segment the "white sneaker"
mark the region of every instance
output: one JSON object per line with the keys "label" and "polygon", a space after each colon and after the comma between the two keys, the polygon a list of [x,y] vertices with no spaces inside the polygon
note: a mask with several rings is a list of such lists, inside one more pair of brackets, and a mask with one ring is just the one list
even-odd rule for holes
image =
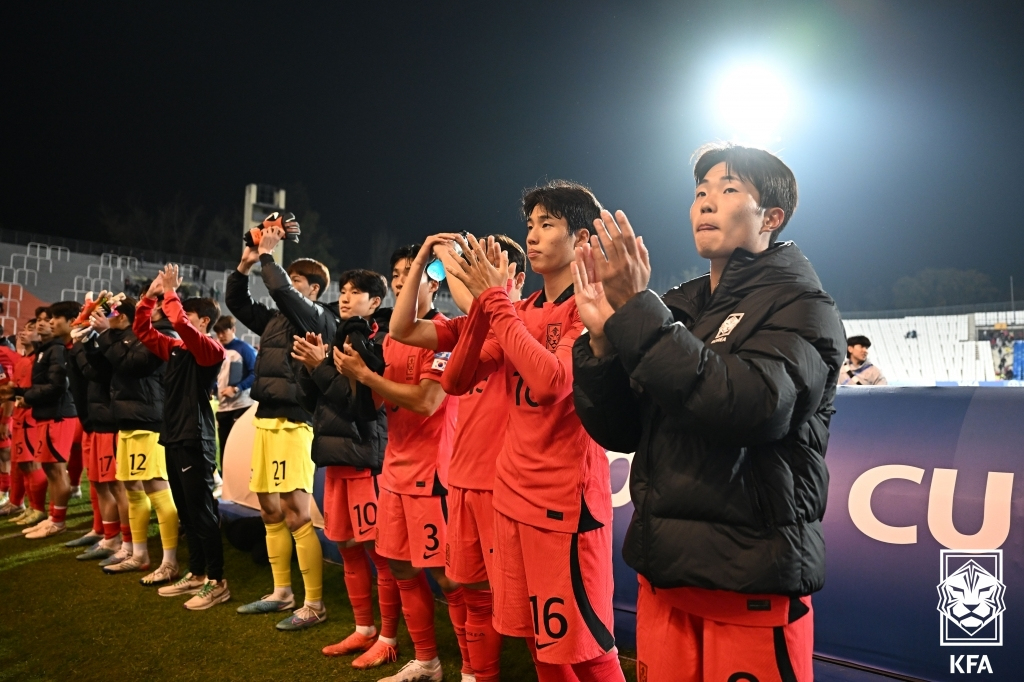
{"label": "white sneaker", "polygon": [[71,489],[70,499],[81,499],[82,497],[81,486],[72,486]]}
{"label": "white sneaker", "polygon": [[380,679],[378,682],[440,682],[443,677],[443,670],[438,660],[436,659],[430,663],[424,663],[414,659],[405,665],[396,675]]}

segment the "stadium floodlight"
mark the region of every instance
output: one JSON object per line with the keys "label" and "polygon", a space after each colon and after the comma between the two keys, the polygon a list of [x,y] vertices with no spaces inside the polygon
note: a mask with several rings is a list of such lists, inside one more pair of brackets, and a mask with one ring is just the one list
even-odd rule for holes
{"label": "stadium floodlight", "polygon": [[735,142],[753,146],[766,147],[780,141],[783,127],[790,117],[793,93],[787,82],[776,70],[765,64],[749,62],[737,64],[726,70],[717,80],[717,88],[714,94],[715,113],[729,139]]}

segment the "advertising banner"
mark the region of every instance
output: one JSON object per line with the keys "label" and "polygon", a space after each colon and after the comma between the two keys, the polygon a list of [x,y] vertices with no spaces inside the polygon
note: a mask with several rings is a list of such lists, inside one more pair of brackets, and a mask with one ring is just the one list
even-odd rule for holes
{"label": "advertising banner", "polygon": [[[827,572],[825,589],[814,595],[816,654],[918,679],[945,680],[980,674],[987,679],[1024,680],[1024,410],[1024,391],[1012,388],[871,388],[840,388],[826,459],[831,476],[825,526]],[[621,542],[633,510],[625,481],[632,456],[610,453],[615,509],[615,598],[617,635],[624,646],[633,641],[637,578],[621,559]]]}

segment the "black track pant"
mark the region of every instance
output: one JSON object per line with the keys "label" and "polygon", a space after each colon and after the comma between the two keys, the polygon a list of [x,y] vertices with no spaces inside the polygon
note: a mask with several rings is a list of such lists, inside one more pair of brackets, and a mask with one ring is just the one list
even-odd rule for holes
{"label": "black track pant", "polygon": [[249,408],[240,408],[242,409],[220,411],[216,413],[217,426],[221,457],[221,462],[220,471],[223,471],[225,455],[226,442],[229,434],[234,424],[245,412]]}
{"label": "black track pant", "polygon": [[166,446],[166,459],[169,483],[178,513],[180,524],[186,534],[189,551],[189,569],[195,575],[205,575],[212,580],[221,580],[223,576],[223,548],[219,522],[217,500],[212,496],[213,484],[212,474],[215,467],[213,444],[206,446]]}

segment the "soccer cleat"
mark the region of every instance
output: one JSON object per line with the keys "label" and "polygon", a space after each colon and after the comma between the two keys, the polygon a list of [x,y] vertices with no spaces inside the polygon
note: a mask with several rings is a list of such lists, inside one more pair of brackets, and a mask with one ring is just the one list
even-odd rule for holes
{"label": "soccer cleat", "polygon": [[365,652],[373,646],[377,639],[377,635],[367,636],[361,634],[357,632],[354,632],[338,643],[326,646],[322,649],[322,653],[327,656],[345,656]]}
{"label": "soccer cleat", "polygon": [[269,598],[274,595],[266,595],[259,600],[241,606],[237,609],[237,613],[245,615],[248,614],[258,614],[279,612],[291,610],[295,607],[294,595],[286,601],[273,600]]}
{"label": "soccer cleat", "polygon": [[398,650],[397,645],[392,645],[378,639],[367,651],[353,660],[351,664],[353,668],[363,670],[377,667],[397,661],[398,655]]}
{"label": "soccer cleat", "polygon": [[178,580],[180,576],[178,563],[161,563],[156,570],[140,579],[140,584],[150,587],[155,586],[164,585]]}
{"label": "soccer cleat", "polygon": [[33,525],[28,525],[20,531],[23,535],[27,535],[31,533],[34,533],[42,528],[53,524],[53,522],[47,517],[38,523]]}
{"label": "soccer cleat", "polygon": [[194,611],[208,609],[215,605],[228,601],[231,597],[226,579],[218,582],[210,580],[206,580],[202,586],[191,599],[184,603],[184,608]]}
{"label": "soccer cleat", "polygon": [[100,543],[96,543],[95,545],[87,550],[83,553],[76,556],[76,560],[83,561],[105,559],[115,554],[115,550],[105,547]]}
{"label": "soccer cleat", "polygon": [[103,539],[102,535],[89,532],[84,535],[65,543],[64,546],[70,548],[87,547],[91,547]]}
{"label": "soccer cleat", "polygon": [[471,673],[467,673],[463,672],[461,675],[461,682],[476,682],[476,678],[475,674]]}
{"label": "soccer cleat", "polygon": [[195,594],[200,591],[207,581],[203,578],[195,577],[191,572],[187,572],[181,579],[174,583],[158,589],[158,595],[166,597],[180,596],[187,594]]}
{"label": "soccer cleat", "polygon": [[325,609],[317,611],[307,605],[298,609],[289,617],[277,623],[276,628],[283,631],[294,631],[306,629],[315,626],[324,622],[327,616]]}
{"label": "soccer cleat", "polygon": [[12,518],[9,519],[10,523],[17,525],[19,525],[22,520],[30,515],[33,511],[30,507],[26,505],[21,510],[16,516],[12,515]]}
{"label": "soccer cleat", "polygon": [[124,561],[132,556],[131,543],[123,543],[120,549],[107,558],[100,561],[98,565],[102,568],[120,563]]}
{"label": "soccer cleat", "polygon": [[128,557],[120,562],[103,567],[104,572],[110,574],[117,574],[136,571],[144,571],[149,569],[150,565],[148,559],[144,560],[133,555]]}
{"label": "soccer cleat", "polygon": [[435,659],[432,665],[428,663],[424,663],[414,659],[405,665],[396,675],[384,678],[377,682],[440,682],[443,677],[443,671],[439,662]]}
{"label": "soccer cleat", "polygon": [[29,532],[25,534],[25,538],[32,540],[48,538],[66,531],[67,529],[65,523],[58,524],[50,522],[46,522],[38,525]]}
{"label": "soccer cleat", "polygon": [[72,486],[71,489],[70,499],[81,499],[82,497],[81,486]]}
{"label": "soccer cleat", "polygon": [[29,508],[24,515],[15,520],[15,524],[23,526],[33,526],[47,519],[47,514],[42,511]]}
{"label": "soccer cleat", "polygon": [[7,505],[9,502],[9,492],[2,492],[0,495],[0,507]]}
{"label": "soccer cleat", "polygon": [[25,512],[25,506],[15,506],[8,501],[0,507],[0,516],[8,516],[13,520]]}

